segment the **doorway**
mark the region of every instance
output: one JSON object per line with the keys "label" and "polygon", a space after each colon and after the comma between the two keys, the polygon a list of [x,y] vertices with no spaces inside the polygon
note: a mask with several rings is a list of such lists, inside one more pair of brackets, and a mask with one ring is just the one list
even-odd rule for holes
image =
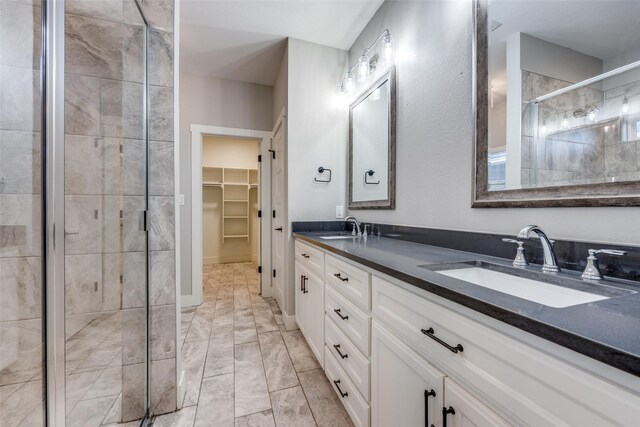
{"label": "doorway", "polygon": [[271,182],[270,165],[263,161],[269,153],[272,132],[219,127],[191,125],[192,158],[191,164],[192,174],[192,281],[191,294],[182,295],[182,307],[190,307],[203,304],[203,269],[214,264],[245,262],[254,264],[258,274],[259,292],[264,296],[271,296],[271,276],[262,272],[270,270],[271,262],[270,249],[271,236],[268,225],[263,223],[263,213],[270,210],[270,185],[261,185]]}

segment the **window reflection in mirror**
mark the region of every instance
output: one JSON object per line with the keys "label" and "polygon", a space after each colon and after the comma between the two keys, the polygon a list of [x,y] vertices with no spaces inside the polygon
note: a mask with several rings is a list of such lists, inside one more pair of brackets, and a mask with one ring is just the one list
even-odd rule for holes
{"label": "window reflection in mirror", "polygon": [[491,0],[488,11],[489,51],[489,106],[488,189],[492,191],[640,180],[640,28],[637,24],[640,13],[640,2],[632,0],[616,1],[593,1]]}

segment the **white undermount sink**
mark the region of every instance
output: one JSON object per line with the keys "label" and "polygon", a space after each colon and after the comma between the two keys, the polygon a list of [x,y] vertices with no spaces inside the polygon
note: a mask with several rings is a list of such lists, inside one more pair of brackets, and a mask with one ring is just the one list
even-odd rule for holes
{"label": "white undermount sink", "polygon": [[554,285],[540,281],[478,267],[444,270],[439,270],[438,273],[477,285],[551,307],[561,308],[608,299],[610,297]]}

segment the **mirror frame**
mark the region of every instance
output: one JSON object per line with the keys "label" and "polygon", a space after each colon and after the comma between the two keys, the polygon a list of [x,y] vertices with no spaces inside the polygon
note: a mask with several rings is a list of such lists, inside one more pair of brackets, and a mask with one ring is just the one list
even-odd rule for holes
{"label": "mirror frame", "polygon": [[[395,192],[396,180],[395,174],[396,168],[396,66],[392,65],[354,101],[350,104],[349,111],[348,175],[348,209],[385,209],[390,210],[395,209],[396,190]],[[387,80],[389,81],[388,101],[389,105],[388,116],[388,198],[383,200],[357,201],[353,201],[353,176],[352,172],[353,166],[353,109],[370,95],[373,91]]]}
{"label": "mirror frame", "polygon": [[493,191],[487,191],[488,179],[488,142],[489,98],[488,65],[488,0],[473,0],[473,40],[472,44],[473,90],[474,125],[473,190],[472,208],[522,208],[545,207],[596,207],[615,206],[619,207],[640,206],[640,181],[633,181],[520,189]]}

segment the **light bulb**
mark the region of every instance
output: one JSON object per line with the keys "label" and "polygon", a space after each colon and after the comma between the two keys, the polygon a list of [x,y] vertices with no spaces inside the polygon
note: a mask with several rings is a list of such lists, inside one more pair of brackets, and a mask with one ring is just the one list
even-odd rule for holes
{"label": "light bulb", "polygon": [[360,57],[358,65],[358,81],[364,81],[369,77],[370,69],[370,61],[369,56],[365,54]]}
{"label": "light bulb", "polygon": [[346,74],[345,81],[345,93],[350,94],[354,93],[355,89],[355,78],[354,73],[350,72]]}
{"label": "light bulb", "polygon": [[595,121],[598,115],[599,110],[597,107],[593,107],[589,110],[588,115],[589,122],[590,121]]}
{"label": "light bulb", "polygon": [[626,96],[623,101],[622,107],[621,110],[622,115],[626,115],[630,112],[630,108],[629,104],[628,99]]}
{"label": "light bulb", "polygon": [[389,34],[384,37],[384,54],[385,60],[387,65],[391,65],[393,61],[393,37]]}
{"label": "light bulb", "polygon": [[570,125],[569,119],[565,117],[562,121],[561,124],[562,128],[564,129],[568,129]]}

